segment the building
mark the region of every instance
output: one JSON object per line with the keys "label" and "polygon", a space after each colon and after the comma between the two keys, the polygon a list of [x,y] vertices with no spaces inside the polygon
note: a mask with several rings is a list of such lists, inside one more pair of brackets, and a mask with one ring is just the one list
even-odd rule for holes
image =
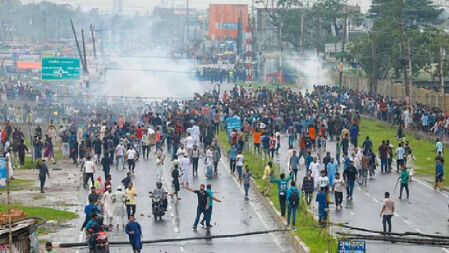
{"label": "building", "polygon": [[113,14],[118,15],[118,14],[122,14],[123,12],[123,0],[113,0]]}
{"label": "building", "polygon": [[209,4],[209,27],[208,36],[210,40],[233,40],[238,38],[239,34],[239,29],[242,29],[243,32],[248,32],[248,5],[238,4]]}
{"label": "building", "polygon": [[279,39],[279,32],[276,26],[272,24],[272,20],[268,12],[273,10],[272,9],[258,8],[256,13],[257,13],[256,33],[257,43],[257,48],[256,48],[258,52],[267,51],[278,50],[280,46]]}

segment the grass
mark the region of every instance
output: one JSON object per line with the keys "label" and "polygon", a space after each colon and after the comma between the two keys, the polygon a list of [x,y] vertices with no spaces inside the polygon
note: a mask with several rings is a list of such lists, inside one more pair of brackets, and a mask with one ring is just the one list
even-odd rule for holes
{"label": "grass", "polygon": [[[77,218],[78,216],[77,214],[72,212],[59,210],[51,208],[45,207],[28,206],[16,205],[12,205],[11,207],[12,209],[16,209],[23,210],[27,216],[36,216],[41,217],[47,220],[54,220],[60,222],[61,222]],[[0,206],[0,212],[7,212],[7,205],[3,204],[1,205]]]}
{"label": "grass", "polygon": [[[296,224],[294,234],[298,236],[310,249],[314,253],[328,252],[328,241],[332,250],[337,248],[337,241],[330,235],[325,233],[319,228],[318,223],[308,211],[303,200],[298,211],[297,209]],[[263,171],[268,161],[250,151],[244,151],[243,154],[245,158],[245,165],[249,166],[255,178],[255,181],[259,189],[265,189],[265,183],[262,179]],[[278,199],[277,187],[273,184],[269,195],[270,199],[274,204],[277,210],[280,210],[280,205]],[[225,131],[221,131],[218,135],[218,139],[225,149],[229,151],[230,145]],[[273,166],[273,176],[277,177],[279,173],[279,166],[274,163]]]}
{"label": "grass", "polygon": [[[20,170],[25,169],[32,169],[36,168],[36,161],[33,162],[32,160],[32,156],[26,156],[25,159],[24,165],[17,168],[18,169]],[[60,147],[61,144],[59,140],[55,143],[54,150],[54,158],[56,161],[63,158],[62,151],[62,150]],[[33,153],[32,146],[31,144],[30,146],[30,142],[29,138],[25,138],[25,143],[29,149],[30,155],[32,151]]]}
{"label": "grass", "polygon": [[[432,177],[435,175],[435,164],[434,159],[436,155],[435,146],[435,142],[418,138],[413,133],[405,131],[406,139],[411,145],[415,159],[414,163],[415,165],[415,175],[419,176]],[[359,143],[360,145],[366,136],[370,136],[374,146],[373,148],[375,151],[382,142],[380,141],[389,139],[392,145],[396,148],[400,140],[394,138],[398,129],[382,121],[365,118],[361,119]],[[444,155],[445,161],[449,161],[449,153],[445,151]],[[445,180],[444,185],[449,187],[449,180]],[[395,168],[395,158],[393,158],[393,163],[392,167]]]}
{"label": "grass", "polygon": [[[33,186],[33,185],[35,181],[30,179],[22,179],[16,178],[14,179],[9,181],[10,183],[10,191],[17,191],[22,190],[29,187]],[[2,188],[0,188],[0,192],[6,192],[6,187]]]}

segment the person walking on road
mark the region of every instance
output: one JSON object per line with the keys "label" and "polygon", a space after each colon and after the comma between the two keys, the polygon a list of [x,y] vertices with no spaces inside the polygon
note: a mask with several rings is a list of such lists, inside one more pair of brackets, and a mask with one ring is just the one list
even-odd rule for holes
{"label": "person walking on road", "polygon": [[188,187],[184,187],[189,191],[193,192],[197,194],[198,200],[197,211],[195,220],[192,228],[195,232],[197,229],[197,225],[198,225],[201,214],[206,215],[205,212],[209,207],[209,196],[207,192],[205,190],[205,185],[201,184],[199,190],[194,190]]}
{"label": "person walking on road", "polygon": [[37,163],[37,168],[39,172],[40,188],[40,192],[43,193],[47,175],[50,179],[50,176],[48,168],[45,162],[45,159],[39,159]]}
{"label": "person walking on road", "polygon": [[297,189],[295,185],[295,181],[291,181],[291,187],[287,189],[287,194],[286,198],[288,202],[288,209],[287,222],[287,226],[291,225],[290,224],[290,219],[292,216],[292,226],[295,226],[296,216],[296,212],[299,207],[300,193],[298,189]]}
{"label": "person walking on road", "polygon": [[298,156],[296,155],[296,151],[294,150],[292,155],[289,160],[289,167],[290,171],[293,171],[294,175],[294,180],[296,183],[297,179],[297,175],[299,168],[299,160],[300,160]]}
{"label": "person walking on road", "polygon": [[141,240],[142,236],[142,232],[140,224],[137,222],[135,222],[134,216],[129,216],[129,221],[125,228],[125,233],[129,235],[129,241],[133,249],[133,253],[140,253],[142,248],[142,244]]}
{"label": "person walking on road", "polygon": [[123,171],[125,168],[124,160],[125,148],[122,142],[120,142],[115,149],[115,153],[116,157],[115,156],[116,164],[116,169],[118,169],[119,164],[121,161]]}
{"label": "person walking on road", "polygon": [[209,202],[208,203],[208,208],[205,212],[205,215],[203,215],[203,219],[200,224],[203,226],[204,226],[204,222],[206,222],[206,228],[210,229],[211,227],[212,229],[211,220],[213,205],[213,201],[221,202],[222,201],[218,199],[213,196],[213,193],[211,189],[211,184],[207,184],[206,188],[206,192],[208,193]]}
{"label": "person walking on road", "polygon": [[327,193],[326,195],[325,188],[323,187],[321,187],[316,197],[316,202],[318,202],[318,210],[319,222],[320,226],[325,227],[326,225],[327,218],[328,204]]}
{"label": "person walking on road", "polygon": [[88,180],[90,179],[93,187],[94,183],[94,179],[93,176],[95,172],[95,165],[93,161],[91,161],[91,157],[89,155],[87,158],[87,161],[85,162],[83,167],[84,171],[84,180],[83,185],[86,190]]}
{"label": "person walking on road", "polygon": [[340,177],[340,173],[338,172],[336,173],[335,174],[335,180],[333,181],[332,190],[334,193],[335,200],[336,210],[341,210],[342,208],[341,204],[343,200],[344,182],[342,178]]}
{"label": "person walking on road", "polygon": [[388,226],[388,233],[391,233],[392,227],[391,223],[391,219],[394,213],[394,203],[392,199],[390,198],[390,194],[389,192],[385,192],[383,204],[380,214],[380,217],[382,217],[383,231],[385,233],[387,233],[387,224]]}
{"label": "person walking on road", "polygon": [[312,176],[312,171],[308,169],[307,174],[303,179],[302,189],[307,205],[311,205],[310,204],[313,198],[313,193],[315,188],[314,179]]}
{"label": "person walking on road", "polygon": [[443,188],[443,180],[444,172],[443,165],[440,159],[436,159],[436,166],[435,179],[435,183],[434,188],[435,190],[439,189],[441,192]]}
{"label": "person walking on road", "polygon": [[354,166],[354,161],[351,160],[350,163],[349,167],[344,171],[343,175],[347,190],[347,200],[351,200],[353,199],[352,195],[353,195],[354,184],[357,179],[357,177],[358,173],[356,168]]}
{"label": "person walking on road", "polygon": [[186,186],[188,187],[190,179],[191,174],[190,171],[190,160],[187,156],[187,154],[183,154],[183,156],[180,160],[181,169],[182,171],[181,180],[181,184],[182,186]]}
{"label": "person walking on road", "polygon": [[125,227],[125,221],[124,219],[126,210],[125,208],[126,196],[124,192],[122,190],[122,186],[119,185],[117,188],[117,191],[112,194],[111,195],[111,199],[113,206],[113,215],[117,230],[119,229],[120,223],[122,226],[124,230]]}
{"label": "person walking on road", "polygon": [[270,177],[272,173],[272,163],[270,160],[267,164],[267,165],[264,170],[264,172],[262,178],[265,182],[265,187],[263,191],[262,192],[265,196],[269,196],[269,195],[271,191],[271,184]]}
{"label": "person walking on road", "polygon": [[105,153],[105,154],[101,160],[101,164],[105,175],[105,179],[109,177],[110,173],[110,169],[113,161],[112,160],[108,153]]}
{"label": "person walking on road", "polygon": [[241,151],[239,150],[237,155],[236,158],[235,167],[236,165],[238,176],[239,182],[241,185],[242,181],[244,160],[244,157]]}
{"label": "person walking on road", "polygon": [[111,194],[112,196],[112,191],[111,186],[108,186],[101,200],[102,208],[104,215],[104,223],[111,227],[113,226],[113,208]]}
{"label": "person walking on road", "polygon": [[133,173],[134,174],[135,165],[135,161],[137,158],[137,154],[135,150],[134,151],[134,146],[131,145],[127,152],[126,158],[127,156],[128,167],[129,171]]}
{"label": "person walking on road", "polygon": [[271,174],[269,179],[273,182],[277,183],[278,187],[278,194],[281,211],[281,216],[285,218],[286,206],[287,197],[288,183],[293,178],[294,174],[290,173],[289,177],[285,179],[285,175],[286,174],[282,173],[280,175],[280,179],[275,179]]}
{"label": "person walking on road", "polygon": [[248,194],[250,185],[250,179],[255,177],[253,175],[252,173],[251,173],[248,165],[246,165],[245,168],[245,173],[244,171],[242,178],[243,176],[243,182],[245,194],[245,200],[249,200]]}
{"label": "person walking on road", "polygon": [[137,195],[135,190],[133,186],[133,182],[129,182],[128,187],[125,191],[126,199],[126,207],[128,218],[135,215],[136,211],[136,205],[135,198]]}
{"label": "person walking on road", "polygon": [[199,150],[197,145],[195,144],[194,143],[192,150],[190,150],[190,154],[189,154],[191,161],[193,170],[193,174],[195,177],[195,173],[197,177],[198,175],[198,164],[200,156],[200,150]]}
{"label": "person walking on road", "polygon": [[400,180],[400,194],[399,199],[402,199],[402,192],[404,188],[405,188],[407,195],[407,199],[409,199],[409,190],[408,186],[409,180],[409,172],[408,172],[406,167],[403,165],[401,169],[401,173],[399,178],[397,179]]}

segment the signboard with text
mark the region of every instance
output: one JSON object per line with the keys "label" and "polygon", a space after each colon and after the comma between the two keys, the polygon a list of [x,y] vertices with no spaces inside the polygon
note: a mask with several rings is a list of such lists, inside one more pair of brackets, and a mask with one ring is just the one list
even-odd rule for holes
{"label": "signboard with text", "polygon": [[366,251],[366,242],[364,241],[356,241],[342,240],[338,242],[338,248],[337,252],[340,253],[365,253]]}
{"label": "signboard with text", "polygon": [[76,58],[42,58],[42,80],[55,80],[76,79],[80,79],[80,60]]}
{"label": "signboard with text", "polygon": [[236,117],[232,117],[234,118],[228,118],[227,121],[227,127],[228,131],[230,129],[241,129],[241,123],[240,118]]}
{"label": "signboard with text", "polygon": [[6,162],[6,158],[0,158],[0,188],[6,187],[7,185],[7,177]]}

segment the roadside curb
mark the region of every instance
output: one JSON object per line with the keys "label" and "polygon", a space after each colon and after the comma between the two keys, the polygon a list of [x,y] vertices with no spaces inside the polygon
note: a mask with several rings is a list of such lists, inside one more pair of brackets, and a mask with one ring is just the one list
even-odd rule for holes
{"label": "roadside curb", "polygon": [[[270,199],[263,196],[260,189],[253,178],[251,178],[251,182],[250,187],[256,194],[257,198],[264,206],[268,210],[272,217],[276,222],[281,229],[288,229],[286,221],[282,220],[280,212],[276,209],[273,203]],[[298,253],[310,253],[310,248],[306,246],[306,244],[299,239],[299,237],[293,234],[294,229],[289,231],[285,233],[288,235],[288,240],[290,244],[294,249]]]}

